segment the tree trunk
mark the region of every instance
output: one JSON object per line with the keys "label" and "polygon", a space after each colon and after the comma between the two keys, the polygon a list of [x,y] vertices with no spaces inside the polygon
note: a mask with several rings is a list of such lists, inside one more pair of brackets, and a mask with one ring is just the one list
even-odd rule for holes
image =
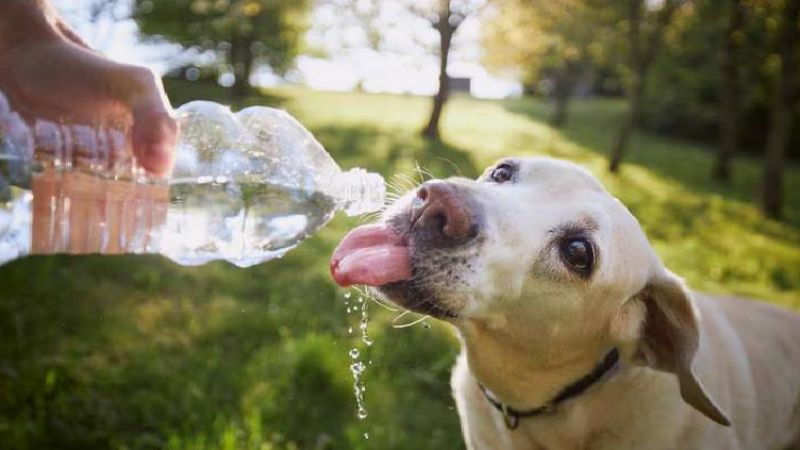
{"label": "tree trunk", "polygon": [[621,123],[611,156],[609,166],[609,170],[613,173],[617,173],[629,147],[630,138],[638,123],[638,118],[641,111],[641,107],[644,90],[644,78],[645,74],[639,73],[634,75],[633,85],[628,96],[628,110]]}
{"label": "tree trunk", "polygon": [[630,65],[633,80],[629,89],[628,99],[629,109],[621,124],[609,162],[609,171],[618,172],[622,161],[627,152],[631,136],[638,123],[649,70],[661,44],[664,31],[669,24],[679,4],[679,0],[666,0],[658,13],[654,27],[647,38],[641,33],[644,19],[645,0],[629,0],[629,9],[628,16],[629,26],[628,39],[630,47]]}
{"label": "tree trunk", "polygon": [[577,70],[568,63],[555,72],[553,93],[554,107],[550,120],[551,125],[558,128],[565,126],[568,120],[568,115],[569,103],[578,77]]}
{"label": "tree trunk", "polygon": [[719,181],[728,181],[730,177],[730,166],[731,160],[737,149],[739,118],[740,86],[738,64],[738,48],[737,35],[741,32],[744,16],[744,6],[741,0],[731,0],[731,11],[722,51],[720,68],[721,72],[719,145],[714,165],[712,169],[712,176]]}
{"label": "tree trunk", "polygon": [[452,38],[455,31],[456,27],[450,23],[449,8],[447,14],[440,14],[438,21],[435,27],[438,31],[440,36],[440,50],[439,85],[438,90],[433,98],[431,114],[429,120],[422,133],[425,138],[433,140],[439,140],[440,136],[439,121],[449,94],[449,79],[447,73],[447,68]]}
{"label": "tree trunk", "polygon": [[550,120],[550,124],[554,127],[561,128],[565,126],[568,120],[568,113],[570,96],[556,93],[554,107]]}
{"label": "tree trunk", "polygon": [[614,173],[618,172],[622,160],[628,147],[631,135],[636,124],[637,112],[633,110],[639,104],[638,93],[642,78],[644,68],[642,63],[641,36],[641,28],[643,17],[644,0],[629,0],[628,19],[628,43],[630,47],[629,63],[632,70],[633,79],[627,95],[628,105],[628,110],[621,123],[609,161],[609,170]]}
{"label": "tree trunk", "polygon": [[234,71],[235,80],[231,90],[232,102],[239,104],[247,97],[250,92],[250,88],[249,79],[251,74],[253,63],[253,55],[251,49],[253,41],[251,36],[237,36],[231,41],[230,61]]}
{"label": "tree trunk", "polygon": [[764,211],[767,216],[781,219],[783,206],[783,176],[784,156],[790,140],[794,115],[793,109],[797,100],[798,89],[797,85],[798,71],[797,50],[800,33],[798,29],[798,20],[800,16],[800,0],[788,0],[785,7],[778,44],[781,60],[781,68],[777,85],[773,97],[770,128],[767,141],[762,194]]}

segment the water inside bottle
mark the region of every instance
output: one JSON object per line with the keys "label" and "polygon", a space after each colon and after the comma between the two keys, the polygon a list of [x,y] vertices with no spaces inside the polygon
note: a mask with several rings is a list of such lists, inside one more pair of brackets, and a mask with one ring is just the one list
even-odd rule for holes
{"label": "water inside bottle", "polygon": [[28,254],[72,253],[76,254],[161,253],[182,264],[195,265],[221,259],[245,267],[281,256],[329,221],[336,210],[336,201],[327,195],[278,185],[220,179],[181,180],[168,186],[112,180],[81,172],[60,172],[49,169],[33,176],[30,190],[8,184],[0,185],[0,263]]}
{"label": "water inside bottle", "polygon": [[165,186],[143,185],[127,181],[111,180],[88,173],[77,171],[61,172],[50,167],[32,175],[29,189],[10,185],[0,197],[0,263],[28,254],[48,254],[59,253],[86,254],[90,253],[111,254],[148,252],[157,246],[158,227],[164,222],[168,200],[168,191]]}
{"label": "water inside bottle", "polygon": [[207,177],[199,179],[177,180],[170,183],[170,207],[160,251],[180,263],[188,265],[202,264],[214,259],[225,259],[242,268],[281,256],[329,221],[336,210],[337,202],[325,194],[287,187],[275,184]]}

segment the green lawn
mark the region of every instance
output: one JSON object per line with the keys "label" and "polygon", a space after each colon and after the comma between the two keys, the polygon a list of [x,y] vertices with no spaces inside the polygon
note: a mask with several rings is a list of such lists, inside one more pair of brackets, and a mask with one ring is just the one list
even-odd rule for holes
{"label": "green lawn", "polygon": [[[369,302],[371,347],[367,348],[346,329],[357,324],[358,316],[345,312],[344,293],[329,282],[327,257],[344,232],[359,221],[342,217],[282,259],[243,271],[219,262],[200,268],[182,268],[157,257],[35,257],[0,267],[0,448],[230,449],[457,449],[463,446],[447,379],[458,345],[447,327],[419,325],[397,330],[390,325],[397,314]],[[428,144],[416,136],[429,108],[427,99],[382,95],[320,93],[299,89],[280,89],[247,102],[279,104],[292,112],[318,136],[343,167],[361,166],[381,172],[390,180],[395,173],[415,174],[416,163],[439,176],[458,174],[473,176],[493,160],[504,155],[551,155],[577,161],[592,170],[639,218],[665,262],[697,289],[757,297],[792,307],[800,308],[800,169],[790,166],[787,173],[787,222],[764,220],[755,205],[761,161],[743,158],[735,163],[733,185],[726,187],[708,181],[711,157],[707,147],[645,134],[637,134],[628,163],[619,177],[605,173],[605,157],[623,107],[619,102],[602,100],[575,103],[571,126],[559,132],[546,126],[547,105],[532,100],[485,101],[454,97],[444,116],[444,144]],[[372,364],[366,372],[367,420],[356,419],[348,350],[358,346]],[[216,98],[221,93],[212,87],[167,83],[175,105],[192,98]]]}

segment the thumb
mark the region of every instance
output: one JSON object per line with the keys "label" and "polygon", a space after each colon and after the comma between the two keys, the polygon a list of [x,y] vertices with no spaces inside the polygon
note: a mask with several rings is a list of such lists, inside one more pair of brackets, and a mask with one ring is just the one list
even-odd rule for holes
{"label": "thumb", "polygon": [[174,158],[173,151],[177,140],[178,132],[177,124],[172,115],[172,109],[166,96],[160,79],[150,70],[138,67],[131,67],[132,89],[128,90],[127,101],[133,117],[132,139],[133,151],[139,164],[149,172],[155,175],[162,176],[168,175],[172,168]]}

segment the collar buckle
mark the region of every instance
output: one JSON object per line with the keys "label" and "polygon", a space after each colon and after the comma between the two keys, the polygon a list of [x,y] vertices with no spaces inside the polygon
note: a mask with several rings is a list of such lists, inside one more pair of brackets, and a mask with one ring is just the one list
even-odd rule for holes
{"label": "collar buckle", "polygon": [[513,430],[517,428],[519,423],[519,416],[510,410],[505,404],[501,404],[501,410],[503,418],[505,424],[508,429]]}

